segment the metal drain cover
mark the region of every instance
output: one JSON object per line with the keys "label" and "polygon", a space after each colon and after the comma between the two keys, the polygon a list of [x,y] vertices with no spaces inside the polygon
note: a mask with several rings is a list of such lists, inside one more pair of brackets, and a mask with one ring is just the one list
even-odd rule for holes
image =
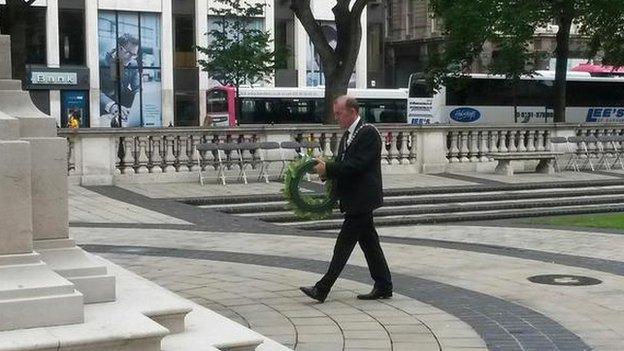
{"label": "metal drain cover", "polygon": [[549,275],[539,275],[526,278],[530,281],[534,283],[550,285],[571,286],[585,286],[601,284],[603,281],[593,278],[584,276],[568,275],[553,274]]}

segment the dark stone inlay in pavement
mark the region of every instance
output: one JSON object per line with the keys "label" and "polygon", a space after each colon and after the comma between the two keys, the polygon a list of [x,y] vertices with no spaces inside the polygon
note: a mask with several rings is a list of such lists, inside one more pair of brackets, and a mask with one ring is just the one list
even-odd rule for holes
{"label": "dark stone inlay in pavement", "polygon": [[201,208],[169,199],[154,199],[122,188],[111,186],[90,186],[84,188],[110,198],[134,205],[192,223],[198,226],[201,226],[201,230],[225,232],[247,232],[271,234],[276,232],[294,234],[299,233],[302,231],[294,228],[286,228],[262,221],[249,217],[234,216],[211,209]]}
{"label": "dark stone inlay in pavement", "polygon": [[[575,334],[565,328],[555,321],[531,309],[485,294],[438,282],[402,274],[393,273],[393,278],[396,292],[433,306],[455,316],[471,326],[483,339],[490,350],[514,351],[519,350],[538,350],[542,351],[559,350],[571,351],[590,350],[589,346]],[[316,260],[267,255],[207,250],[198,250],[136,246],[94,245],[81,245],[84,249],[97,253],[119,253],[163,257],[173,257],[239,263],[300,270],[323,274],[327,267],[327,262]],[[342,278],[370,284],[369,272],[366,267],[348,265],[343,273]]]}
{"label": "dark stone inlay in pavement", "polygon": [[534,283],[550,285],[573,286],[582,286],[597,285],[602,283],[602,281],[591,277],[573,275],[552,274],[548,275],[539,275],[526,278],[530,281]]}
{"label": "dark stone inlay in pavement", "polygon": [[178,224],[156,223],[120,223],[98,222],[69,222],[69,226],[73,228],[77,228],[81,227],[86,228],[118,228],[139,229],[178,230],[193,231],[198,230],[198,226],[191,224]]}
{"label": "dark stone inlay in pavement", "polygon": [[[380,240],[385,243],[431,247],[490,254],[523,259],[586,269],[624,276],[624,262],[591,257],[577,256],[536,250],[475,243],[467,243],[452,241],[418,238],[380,236]],[[170,224],[155,225],[147,224],[115,223],[71,223],[69,227],[116,228],[143,229],[162,229],[192,231],[209,231],[228,232],[227,228],[213,225],[209,226],[199,224],[194,226]],[[295,236],[325,238],[334,239],[337,234],[330,233],[307,231],[301,231],[291,228],[276,226],[272,231],[258,232],[256,227],[246,227],[228,231],[231,232],[239,232],[249,234]],[[204,219],[211,218],[208,214]]]}

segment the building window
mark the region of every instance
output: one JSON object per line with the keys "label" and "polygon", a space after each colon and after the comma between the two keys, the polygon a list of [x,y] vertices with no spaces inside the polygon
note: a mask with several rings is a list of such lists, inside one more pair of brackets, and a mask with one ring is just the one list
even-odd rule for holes
{"label": "building window", "polygon": [[5,5],[0,5],[0,33],[10,35],[11,37],[11,54],[13,78],[21,80],[25,79],[25,65],[34,64],[47,65],[46,40],[46,8],[33,6],[29,7],[24,10],[15,11],[11,10]]}
{"label": "building window", "polygon": [[161,39],[160,14],[148,13],[105,11],[100,11],[98,19],[100,86],[100,115],[92,125],[100,127],[121,127],[162,126],[161,89]]}
{"label": "building window", "polygon": [[85,14],[84,9],[71,9],[59,8],[59,25],[60,65],[85,65]]}
{"label": "building window", "polygon": [[174,18],[174,67],[196,67],[195,48],[194,50],[195,40],[195,25],[194,16],[190,15],[176,15]]}

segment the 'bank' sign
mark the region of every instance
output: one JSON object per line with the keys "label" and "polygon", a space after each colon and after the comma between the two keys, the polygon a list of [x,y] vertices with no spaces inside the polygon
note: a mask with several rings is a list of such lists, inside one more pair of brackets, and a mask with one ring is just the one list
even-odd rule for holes
{"label": "'bank' sign", "polygon": [[76,85],[78,81],[77,72],[51,72],[31,71],[31,84],[38,85]]}

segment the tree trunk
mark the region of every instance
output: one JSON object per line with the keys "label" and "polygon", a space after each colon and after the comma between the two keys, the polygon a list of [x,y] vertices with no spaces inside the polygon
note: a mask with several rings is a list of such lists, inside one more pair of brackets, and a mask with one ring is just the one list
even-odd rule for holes
{"label": "tree trunk", "polygon": [[570,33],[573,17],[567,14],[564,9],[559,17],[559,29],[556,38],[557,46],[555,51],[556,55],[556,67],[553,98],[554,112],[554,123],[561,123],[565,122],[566,100],[567,65],[569,53]]}
{"label": "tree trunk", "polygon": [[333,104],[336,98],[342,95],[347,94],[348,84],[349,80],[339,79],[337,77],[333,77],[329,75],[325,75],[325,81],[324,104],[324,117],[323,122],[326,124],[331,124],[335,123],[333,112]]}
{"label": "tree trunk", "polygon": [[346,0],[337,0],[335,5],[332,9],[335,20],[337,35],[336,45],[335,49],[330,46],[313,14],[310,5],[310,0],[292,0],[291,7],[297,17],[306,31],[319,54],[325,76],[324,123],[334,123],[333,112],[333,103],[336,97],[346,94],[349,81],[354,69],[360,47],[360,42],[362,31],[360,20],[363,11],[370,0],[355,0],[349,7],[350,1]]}

